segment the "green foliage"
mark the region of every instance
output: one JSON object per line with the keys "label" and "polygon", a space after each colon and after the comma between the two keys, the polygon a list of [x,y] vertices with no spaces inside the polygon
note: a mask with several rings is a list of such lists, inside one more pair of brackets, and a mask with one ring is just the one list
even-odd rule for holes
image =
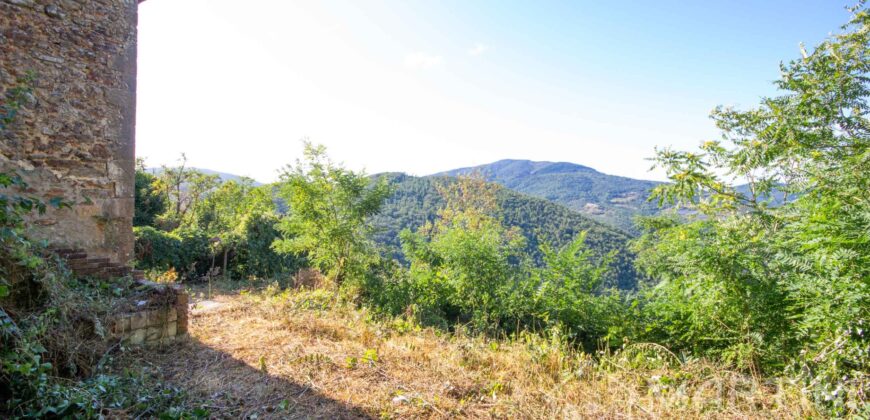
{"label": "green foliage", "polygon": [[[853,10],[854,17],[843,33],[827,40],[810,52],[802,48],[803,58],[781,65],[782,77],[776,84],[783,95],[764,99],[759,107],[748,112],[718,107],[712,116],[723,133],[723,141],[707,141],[698,153],[659,150],[655,161],[666,169],[672,183],[658,186],[652,196],[660,202],[685,206],[695,213],[686,220],[648,220],[646,235],[636,244],[640,266],[663,281],[649,292],[652,330],[676,347],[715,354],[740,367],[769,371],[783,367],[804,379],[807,389],[834,414],[866,414],[866,397],[870,383],[870,340],[865,332],[870,314],[870,128],[868,117],[870,17],[862,4]],[[721,174],[750,182],[744,192],[729,183]],[[786,200],[781,206],[770,205],[776,189],[783,192]]]}
{"label": "green foliage", "polygon": [[28,101],[28,97],[32,94],[32,87],[36,79],[35,73],[31,72],[27,72],[24,76],[19,78],[16,85],[5,92],[5,97],[2,103],[0,103],[0,133],[6,130],[8,126],[12,123],[22,106]]}
{"label": "green foliage", "polygon": [[630,332],[626,314],[627,310],[618,292],[604,288],[604,281],[613,253],[604,258],[597,258],[585,243],[587,232],[582,232],[574,241],[557,250],[543,245],[544,266],[535,271],[535,280],[536,315],[541,319],[543,324],[550,328],[556,327],[567,331],[568,338],[590,351],[594,350],[602,339],[609,339],[614,341],[606,344],[613,346],[620,345],[619,341]]}
{"label": "green foliage", "polygon": [[652,215],[658,212],[657,207],[645,200],[651,190],[660,183],[603,174],[591,168],[564,162],[536,162],[524,160],[502,160],[497,162],[470,168],[459,169],[439,174],[448,176],[466,175],[477,172],[489,181],[498,183],[513,191],[540,198],[563,205],[588,217],[632,234],[639,233],[633,221],[636,215]]}
{"label": "green foliage", "polygon": [[269,187],[254,187],[253,180],[244,178],[239,182],[231,180],[221,183],[202,197],[197,208],[192,211],[192,225],[196,226],[210,236],[219,238],[224,246],[233,247],[243,235],[242,225],[245,218],[254,215],[266,214],[272,211],[273,205]]}
{"label": "green foliage", "polygon": [[144,269],[165,271],[171,268],[178,272],[181,279],[194,280],[203,275],[210,269],[213,260],[210,244],[210,238],[201,231],[190,229],[183,229],[172,232],[164,232],[148,226],[134,227],[136,264],[140,268]]}
{"label": "green foliage", "polygon": [[[135,413],[141,416],[158,416],[162,418],[207,418],[207,412],[202,410],[191,412],[179,412],[178,406],[185,400],[183,390],[167,386],[149,381],[141,375],[136,375],[132,371],[125,375],[100,374],[79,382],[65,383],[49,377],[50,364],[41,364],[37,366],[29,363],[10,363],[11,371],[18,375],[19,385],[27,384],[28,388],[14,390],[12,395],[17,397],[8,401],[7,412],[14,417],[27,418],[102,418],[108,413]],[[32,359],[38,363],[38,354]],[[23,401],[24,395],[31,398]]]}
{"label": "green foliage", "polygon": [[147,173],[140,161],[137,173],[137,203],[136,210],[135,227],[137,265],[143,269],[163,271],[171,269],[180,275],[181,280],[195,280],[221,272],[240,279],[269,278],[289,273],[299,268],[304,260],[296,255],[280,255],[270,246],[279,236],[276,226],[278,222],[271,186],[256,186],[253,180],[244,177],[220,183],[217,175],[209,175],[185,166],[186,161],[183,155],[182,166],[175,168],[162,168],[158,177]]}
{"label": "green foliage", "polygon": [[3,190],[0,194],[0,261],[0,299],[9,296],[14,281],[22,281],[21,277],[26,275],[27,270],[32,269],[39,265],[41,260],[34,253],[34,245],[26,238],[27,228],[25,221],[25,215],[35,212],[41,214],[45,213],[48,205],[56,208],[69,207],[69,203],[58,197],[50,199],[48,204],[37,198],[22,194],[27,189],[27,185],[21,177],[14,173],[0,172],[0,186]]}
{"label": "green foliage", "polygon": [[165,230],[173,230],[185,224],[191,224],[191,215],[195,214],[198,206],[209,192],[213,191],[220,183],[220,178],[216,175],[210,175],[186,166],[187,158],[182,154],[180,166],[174,167],[162,167],[158,180],[159,191],[163,194],[168,204],[168,210],[161,215],[158,224]]}
{"label": "green foliage", "polygon": [[160,192],[159,180],[154,175],[147,173],[144,169],[143,164],[139,160],[135,176],[135,183],[134,200],[135,206],[134,211],[133,226],[156,226],[157,218],[167,210],[166,196]]}
{"label": "green foliage", "polygon": [[[230,254],[243,245],[247,232],[247,220],[254,217],[258,217],[271,213],[273,206],[270,187],[254,187],[252,180],[243,178],[240,182],[230,180],[221,184],[211,191],[204,195],[199,204],[191,214],[191,226],[216,240],[215,248],[217,254],[222,255],[222,270],[225,276],[229,274],[228,269]],[[264,255],[268,259],[274,255]],[[240,268],[233,265],[234,269]],[[270,250],[266,252],[273,254]]]}
{"label": "green foliage", "polygon": [[660,283],[649,292],[652,297],[647,309],[651,312],[648,328],[659,342],[676,349],[690,349],[693,353],[722,358],[740,368],[758,370],[762,366],[783,366],[782,350],[793,349],[793,342],[786,333],[789,322],[787,295],[777,281],[778,275],[769,268],[771,257],[763,233],[749,217],[738,216],[726,223],[704,220],[688,223],[665,219],[647,222],[647,232],[637,244],[640,251],[638,262],[651,277],[659,279]]}
{"label": "green foliage", "polygon": [[453,182],[442,184],[439,189],[444,204],[436,220],[426,223],[415,232],[407,229],[400,234],[405,255],[411,267],[406,271],[396,264],[369,276],[363,287],[365,300],[388,314],[409,316],[418,323],[445,328],[459,323],[468,324],[475,330],[492,334],[518,332],[525,329],[564,331],[573,342],[594,349],[603,338],[621,339],[630,330],[623,298],[607,288],[605,280],[614,252],[602,258],[585,244],[586,232],[582,232],[571,242],[556,251],[546,245],[541,248],[543,264],[534,269],[526,252],[525,238],[519,228],[506,228],[497,216],[501,213],[499,195],[501,188],[477,178],[461,178]]}
{"label": "green foliage", "polygon": [[470,321],[480,331],[494,330],[511,317],[511,305],[506,304],[520,284],[527,278],[527,265],[523,260],[524,238],[516,229],[506,229],[493,215],[497,210],[495,186],[478,179],[462,178],[458,182],[444,185],[440,191],[446,205],[439,212],[439,220],[422,226],[416,233],[407,230],[402,233],[403,249],[411,263],[409,272],[411,301],[426,312],[441,312],[449,323]]}
{"label": "green foliage", "polygon": [[627,248],[630,238],[627,234],[597,222],[561,206],[543,200],[525,197],[519,194],[504,192],[499,195],[499,215],[505,225],[519,228],[527,240],[526,251],[538,267],[544,264],[544,254],[543,249],[549,247],[560,248],[572,243],[581,234],[585,235],[584,243],[591,251],[594,259],[605,259],[609,261],[608,269],[603,273],[603,281],[607,287],[614,287],[624,290],[634,290],[642,279],[633,266],[634,254]]}
{"label": "green foliage", "polygon": [[[534,265],[541,266],[543,262],[542,243],[557,248],[569,243],[581,232],[588,231],[586,242],[597,258],[602,258],[616,250],[610,269],[605,274],[605,281],[608,285],[630,290],[636,287],[639,277],[633,266],[633,254],[626,248],[630,237],[624,233],[588,218],[567,208],[545,200],[526,196],[501,187],[496,192],[497,210],[495,216],[504,226],[518,228],[525,240],[525,246],[522,253],[528,256]],[[389,257],[408,263],[401,249],[400,232],[406,229],[414,231],[427,223],[437,220],[439,210],[446,204],[438,191],[439,186],[455,182],[455,178],[414,177],[402,174],[383,174],[394,186],[395,192],[386,202],[381,212],[372,218],[372,224],[376,227],[375,240],[386,248]]]}
{"label": "green foliage", "polygon": [[360,279],[375,256],[370,238],[371,230],[367,220],[379,211],[385,198],[390,195],[391,190],[385,181],[372,181],[363,174],[347,170],[329,160],[323,146],[316,146],[305,142],[304,161],[297,161],[296,165],[287,167],[282,175],[279,194],[291,208],[279,225],[283,238],[275,242],[275,249],[282,253],[305,254],[309,261],[338,284],[342,283],[347,277]]}
{"label": "green foliage", "polygon": [[274,251],[272,244],[282,236],[277,228],[280,218],[272,213],[252,213],[243,218],[240,226],[241,236],[238,243],[237,250],[230,262],[231,272],[235,278],[274,278],[290,274],[305,266],[305,259],[293,254],[281,254]]}
{"label": "green foliage", "polygon": [[[45,211],[47,204],[14,192],[26,190],[26,184],[15,174],[0,173],[0,185],[4,190],[0,197],[0,268],[2,283],[0,299],[0,415],[29,418],[94,418],[111,411],[157,415],[170,408],[181,394],[179,390],[168,390],[156,384],[145,383],[141,377],[132,374],[123,377],[100,374],[82,381],[63,379],[60,375],[73,376],[99,367],[98,361],[107,351],[103,327],[117,297],[132,289],[129,284],[100,282],[74,278],[55,261],[44,256],[44,245],[28,240],[25,217],[28,213]],[[83,337],[80,323],[84,320],[93,323],[93,332]],[[57,199],[48,205],[67,206],[64,201]]]}

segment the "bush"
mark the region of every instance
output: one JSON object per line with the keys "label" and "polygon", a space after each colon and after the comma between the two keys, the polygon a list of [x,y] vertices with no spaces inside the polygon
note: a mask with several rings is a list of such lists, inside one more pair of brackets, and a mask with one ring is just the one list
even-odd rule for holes
{"label": "bush", "polygon": [[254,213],[245,216],[241,229],[242,237],[239,245],[229,264],[229,269],[235,278],[273,278],[286,275],[295,272],[304,265],[304,259],[293,254],[279,254],[273,250],[272,245],[276,239],[282,236],[276,228],[279,218],[272,213]]}
{"label": "bush", "polygon": [[210,241],[208,237],[200,232],[189,230],[177,230],[173,232],[164,232],[148,226],[134,227],[136,263],[138,268],[149,270],[156,270],[165,271],[171,268],[178,272],[181,278],[187,280],[194,280],[204,275],[211,267],[213,260],[213,254],[210,248]]}
{"label": "bush", "polygon": [[135,201],[133,224],[135,226],[154,226],[159,215],[166,211],[167,205],[164,195],[160,194],[156,186],[158,179],[153,175],[148,173],[138,168],[135,174],[135,190],[134,203]]}
{"label": "bush", "polygon": [[541,323],[549,328],[565,329],[568,339],[583,346],[588,351],[594,351],[601,343],[601,339],[611,338],[610,347],[615,347],[622,344],[621,340],[628,332],[631,326],[625,315],[628,311],[621,298],[618,290],[604,288],[605,278],[613,258],[613,252],[602,260],[595,257],[593,251],[585,245],[586,233],[583,232],[572,242],[558,250],[551,249],[547,246],[542,247],[545,266],[535,271],[535,288],[536,308],[531,312],[541,318]]}

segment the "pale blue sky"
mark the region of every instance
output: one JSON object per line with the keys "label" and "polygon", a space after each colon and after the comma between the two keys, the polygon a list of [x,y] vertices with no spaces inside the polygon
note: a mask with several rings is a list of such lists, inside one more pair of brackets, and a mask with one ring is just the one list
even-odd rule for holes
{"label": "pale blue sky", "polygon": [[139,105],[137,119],[137,151],[150,165],[171,164],[185,151],[193,165],[272,181],[277,169],[299,157],[303,136],[328,146],[331,154],[351,168],[373,172],[400,171],[420,175],[507,158],[568,161],[590,166],[603,172],[637,178],[662,179],[662,173],[649,173],[647,159],[656,145],[689,148],[718,135],[707,114],[717,104],[752,107],[761,96],[775,94],[771,82],[779,77],[778,62],[799,56],[799,41],[813,46],[849,19],[843,3],[827,0],[689,1],[406,1],[148,0],[140,5]]}

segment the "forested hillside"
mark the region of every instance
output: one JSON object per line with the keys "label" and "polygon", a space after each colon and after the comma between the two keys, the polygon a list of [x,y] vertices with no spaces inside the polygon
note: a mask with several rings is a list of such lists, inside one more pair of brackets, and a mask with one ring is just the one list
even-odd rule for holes
{"label": "forested hillside", "polygon": [[[500,217],[505,226],[520,228],[526,240],[525,249],[535,264],[541,264],[543,255],[539,247],[544,243],[557,248],[570,243],[581,232],[588,231],[586,243],[600,257],[611,251],[618,252],[613,262],[613,270],[607,274],[609,282],[623,289],[633,289],[637,282],[637,274],[632,265],[632,254],[627,248],[629,235],[555,203],[502,188],[497,193]],[[437,189],[437,185],[456,181],[451,177],[416,177],[398,173],[375,175],[374,177],[386,177],[395,188],[395,192],[385,203],[380,213],[374,216],[372,221],[376,228],[375,240],[387,247],[387,251],[400,260],[404,260],[399,235],[403,229],[415,230],[424,224],[438,219],[438,210],[444,206],[444,201]]]}
{"label": "forested hillside", "polygon": [[[80,273],[45,241],[30,238],[33,214],[81,208],[62,197],[43,200],[17,172],[0,170],[0,418],[870,418],[870,13],[861,2],[840,32],[781,65],[776,95],[747,110],[719,107],[711,113],[722,140],[702,142],[696,150],[651,147],[651,160],[668,177],[666,184],[613,177],[569,163],[506,161],[427,177],[357,172],[331,159],[325,146],[304,140],[302,155],[282,168],[276,184],[257,185],[249,178],[227,179],[182,165],[149,174],[140,160],[135,179],[135,266],[154,281],[187,288],[192,297],[190,337],[153,352],[132,351],[134,343],[115,335],[119,313],[132,325],[129,308],[142,306],[134,277]],[[9,126],[31,92],[27,78],[0,96],[0,135]],[[154,334],[155,311],[139,317]],[[591,219],[591,215],[634,231],[635,235]],[[104,269],[104,261],[83,266]]]}
{"label": "forested hillside", "polygon": [[660,183],[604,174],[588,167],[566,162],[538,162],[526,160],[502,160],[493,163],[472,167],[456,169],[436,174],[450,176],[478,173],[486,179],[500,184],[510,189],[529,195],[546,199],[563,205],[599,221],[612,225],[630,233],[638,233],[633,221],[636,215],[650,215],[658,212],[658,206],[646,200],[651,190]]}

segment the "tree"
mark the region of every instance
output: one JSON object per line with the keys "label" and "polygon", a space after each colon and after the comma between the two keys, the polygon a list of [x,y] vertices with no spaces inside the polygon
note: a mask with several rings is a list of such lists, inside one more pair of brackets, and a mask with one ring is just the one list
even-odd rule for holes
{"label": "tree", "polygon": [[289,210],[278,226],[283,237],[274,244],[275,249],[284,253],[305,253],[310,261],[339,286],[349,277],[362,275],[375,253],[370,239],[372,230],[367,220],[379,211],[384,201],[392,192],[385,180],[371,181],[364,173],[350,171],[328,159],[324,146],[314,145],[306,141],[304,145],[304,159],[286,167],[281,175],[279,194],[289,205]]}
{"label": "tree", "polygon": [[171,230],[187,222],[187,213],[193,213],[199,203],[203,200],[204,196],[220,184],[220,178],[216,175],[207,175],[195,169],[188,168],[186,155],[182,153],[180,166],[174,167],[163,166],[159,178],[160,189],[169,204],[169,211],[163,214],[164,224],[167,230]]}
{"label": "tree", "polygon": [[167,209],[166,197],[159,190],[159,181],[155,176],[147,172],[144,165],[144,160],[137,158],[137,166],[135,175],[134,210],[133,226],[154,226],[158,216],[164,213]]}
{"label": "tree", "polygon": [[274,205],[271,198],[271,190],[269,186],[255,187],[252,179],[243,178],[240,182],[231,180],[223,183],[202,198],[194,210],[193,219],[198,229],[204,232],[212,238],[217,238],[222,258],[222,273],[226,279],[228,273],[227,268],[229,254],[234,251],[243,241],[246,235],[246,221],[251,218],[272,212]]}
{"label": "tree", "polygon": [[[782,78],[775,83],[783,95],[764,99],[758,108],[746,111],[717,107],[712,116],[723,133],[721,141],[706,141],[697,153],[657,150],[656,164],[665,168],[672,183],[658,186],[652,196],[661,203],[673,203],[692,210],[688,220],[647,220],[647,233],[637,244],[640,265],[662,280],[651,306],[661,315],[658,327],[676,344],[720,355],[750,369],[779,368],[796,359],[790,366],[803,377],[815,396],[841,415],[861,404],[870,386],[867,325],[870,319],[870,107],[867,101],[870,84],[870,16],[862,4],[852,10],[854,15],[842,34],[832,37],[810,52],[801,47],[802,58],[781,65]],[[772,205],[772,197],[779,191],[787,197],[782,205]],[[748,192],[742,192],[733,185],[733,180],[748,182]]]}
{"label": "tree", "polygon": [[525,304],[520,308],[514,304],[529,300],[517,297],[528,291],[528,267],[524,253],[525,239],[518,228],[505,228],[495,216],[499,209],[496,198],[499,185],[485,182],[480,176],[460,177],[457,181],[438,186],[445,204],[436,221],[427,223],[416,232],[404,231],[401,235],[404,252],[411,264],[410,271],[414,300],[430,311],[439,312],[449,321],[472,320],[480,330],[496,329],[509,318],[517,318],[526,315]]}
{"label": "tree", "polygon": [[[597,341],[617,327],[617,323],[611,321],[627,308],[621,307],[618,292],[604,289],[604,277],[616,253],[612,251],[603,258],[597,257],[592,250],[585,245],[587,232],[581,232],[572,242],[558,249],[554,249],[547,244],[541,245],[544,262],[544,266],[534,271],[535,280],[536,313],[544,315],[544,320],[567,330],[570,337],[591,351],[601,344]],[[618,328],[621,332],[627,328],[621,324]]]}

